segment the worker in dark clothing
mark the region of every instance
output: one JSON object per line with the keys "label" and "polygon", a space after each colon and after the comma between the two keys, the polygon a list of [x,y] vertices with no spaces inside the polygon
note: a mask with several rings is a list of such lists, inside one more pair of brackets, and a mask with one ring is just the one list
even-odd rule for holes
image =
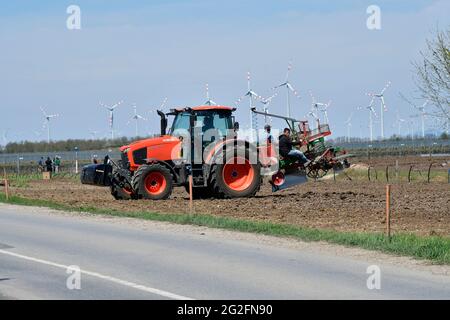
{"label": "worker in dark clothing", "polygon": [[46,166],[46,171],[48,172],[52,172],[52,169],[53,163],[52,161],[49,156],[45,162]]}
{"label": "worker in dark clothing", "polygon": [[272,144],[273,140],[273,138],[271,132],[271,126],[268,124],[267,123],[264,127],[267,137],[266,135],[267,146],[268,145]]}
{"label": "worker in dark clothing", "polygon": [[300,145],[301,141],[293,142],[291,139],[290,135],[291,131],[289,128],[285,128],[282,135],[279,138],[279,149],[280,155],[286,158],[290,157],[298,159],[305,167],[308,166],[311,161],[307,159],[305,155],[300,150],[294,149],[293,148],[294,145]]}

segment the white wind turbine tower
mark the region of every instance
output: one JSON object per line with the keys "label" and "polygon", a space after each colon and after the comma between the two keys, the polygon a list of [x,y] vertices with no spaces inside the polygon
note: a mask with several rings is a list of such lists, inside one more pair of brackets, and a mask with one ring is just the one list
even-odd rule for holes
{"label": "white wind turbine tower", "polygon": [[426,137],[425,136],[425,118],[427,114],[425,111],[425,108],[428,103],[428,101],[427,99],[420,107],[413,105],[413,107],[419,111],[420,111],[420,114],[417,116],[420,116],[421,120],[421,130],[422,138]]}
{"label": "white wind turbine tower", "polygon": [[397,133],[400,138],[401,135],[401,128],[402,124],[407,120],[400,118],[400,116],[398,111],[397,109],[396,120],[397,124],[397,128],[398,132]]}
{"label": "white wind turbine tower", "polygon": [[[369,111],[369,134],[370,142],[374,141],[373,140],[373,116],[377,117],[377,115],[372,105],[372,104],[365,108]],[[359,110],[360,110],[364,109],[361,107],[356,108]]]}
{"label": "white wind turbine tower", "polygon": [[123,101],[119,101],[119,102],[111,106],[106,105],[101,102],[99,103],[100,105],[101,106],[105,108],[109,111],[109,125],[111,134],[111,138],[113,141],[114,137],[114,111],[117,107],[123,103]]}
{"label": "white wind turbine tower", "polygon": [[59,116],[58,114],[53,114],[51,115],[47,114],[43,107],[40,107],[41,110],[45,118],[43,125],[43,129],[47,128],[47,143],[50,143],[50,123],[51,119],[55,118]]}
{"label": "white wind turbine tower", "polygon": [[251,81],[250,72],[247,72],[247,82],[248,86],[247,90],[248,90],[244,95],[237,100],[235,104],[239,104],[242,99],[248,96],[249,100],[249,101],[250,129],[253,129],[254,126],[253,121],[253,112],[250,110],[253,108],[253,104],[254,100],[259,99],[260,101],[261,97],[260,95],[259,95],[251,89]]}
{"label": "white wind turbine tower", "polygon": [[380,113],[381,133],[381,138],[383,141],[384,137],[384,117],[383,115],[385,111],[387,111],[384,98],[384,93],[391,83],[389,80],[387,83],[380,93],[376,94],[377,93],[368,93],[368,95],[372,97],[372,99],[370,103],[370,106],[372,106],[374,102],[375,98],[380,98],[381,102],[380,109]]}
{"label": "white wind turbine tower", "polygon": [[350,130],[352,125],[351,122],[353,116],[353,112],[352,112],[349,117],[346,121],[345,123],[347,127],[347,141],[349,144],[350,140]]}
{"label": "white wind turbine tower", "polygon": [[212,100],[210,99],[209,90],[209,86],[210,85],[206,84],[206,94],[207,102],[206,100],[205,105],[212,106],[212,105],[216,105],[216,103]]}
{"label": "white wind turbine tower", "polygon": [[148,120],[137,113],[137,108],[136,104],[133,104],[134,114],[131,118],[127,123],[128,126],[134,119],[135,123],[135,136],[138,137],[139,135],[139,120],[147,121],[145,120]]}
{"label": "white wind turbine tower", "polygon": [[[273,98],[275,98],[277,95],[277,93],[273,94],[273,95],[266,98],[261,98],[261,101],[260,101],[264,106],[263,111],[265,112],[263,113],[268,113],[268,108]],[[266,125],[268,123],[267,118],[267,116],[264,116],[265,121]],[[273,118],[269,118],[270,123],[271,121],[271,119]]]}
{"label": "white wind turbine tower", "polygon": [[288,64],[288,68],[285,80],[284,82],[274,87],[273,89],[281,88],[282,87],[286,87],[287,97],[287,107],[286,105],[287,111],[287,117],[291,117],[291,110],[290,99],[290,95],[291,91],[297,98],[299,98],[299,94],[298,93],[294,88],[289,81],[289,75],[292,68],[292,64],[291,62]]}

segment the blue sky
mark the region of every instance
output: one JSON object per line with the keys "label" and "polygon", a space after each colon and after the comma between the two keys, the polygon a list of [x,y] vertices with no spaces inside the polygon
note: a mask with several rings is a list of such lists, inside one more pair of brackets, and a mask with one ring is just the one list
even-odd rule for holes
{"label": "blue sky", "polygon": [[[37,136],[43,121],[39,106],[45,106],[49,113],[59,113],[60,117],[52,123],[52,139],[88,138],[92,130],[100,131],[99,136],[108,135],[107,113],[99,107],[98,102],[112,103],[122,99],[126,102],[116,110],[116,130],[125,135],[133,135],[135,127],[126,125],[132,114],[132,103],[136,103],[141,114],[151,120],[141,125],[141,133],[158,132],[158,122],[152,110],[167,96],[169,107],[198,105],[205,101],[205,83],[209,83],[212,99],[221,104],[231,105],[246,91],[246,71],[251,70],[254,90],[264,96],[271,95],[272,87],[284,79],[288,62],[292,60],[291,82],[301,94],[301,99],[293,100],[293,114],[302,118],[310,109],[310,90],[321,100],[332,100],[329,115],[334,137],[346,134],[345,120],[354,111],[352,131],[353,136],[368,135],[367,112],[357,111],[355,107],[368,105],[369,100],[365,92],[381,90],[387,80],[393,81],[386,94],[386,130],[388,135],[396,133],[395,120],[397,111],[403,119],[414,113],[398,96],[399,91],[409,96],[414,94],[411,61],[417,59],[419,51],[424,49],[425,40],[437,26],[446,27],[450,24],[450,2],[445,0],[333,1],[207,1],[120,1],[116,0],[62,1],[19,1],[0,2],[0,62],[1,124],[0,133],[9,128],[8,140],[42,140],[46,135]],[[66,8],[71,4],[80,5],[82,30],[71,31],[66,28]],[[366,7],[376,3],[381,9],[381,30],[371,31],[366,28]],[[285,96],[281,93],[273,101],[271,112],[285,113]],[[238,107],[237,117],[243,126],[248,122],[247,102]],[[380,135],[376,124],[375,135]]]}

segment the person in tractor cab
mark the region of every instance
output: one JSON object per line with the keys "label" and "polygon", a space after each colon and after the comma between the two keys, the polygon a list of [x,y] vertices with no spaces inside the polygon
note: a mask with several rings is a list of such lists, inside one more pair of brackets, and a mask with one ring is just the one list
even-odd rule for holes
{"label": "person in tractor cab", "polygon": [[311,161],[307,159],[305,155],[301,151],[297,149],[293,149],[293,146],[298,145],[302,144],[301,143],[300,141],[293,142],[290,136],[291,135],[291,131],[288,127],[283,130],[283,134],[279,137],[279,152],[282,157],[287,158],[294,158],[298,159],[306,168],[310,163]]}
{"label": "person in tractor cab", "polygon": [[266,139],[267,145],[268,145],[272,144],[273,140],[273,137],[271,133],[271,126],[268,124],[267,123],[264,127],[264,129],[266,132]]}

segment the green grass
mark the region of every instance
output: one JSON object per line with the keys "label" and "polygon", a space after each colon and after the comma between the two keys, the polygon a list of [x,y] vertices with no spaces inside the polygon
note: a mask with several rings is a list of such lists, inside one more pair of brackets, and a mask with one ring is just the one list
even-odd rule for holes
{"label": "green grass", "polygon": [[358,247],[370,250],[375,250],[397,255],[408,256],[420,259],[426,259],[438,264],[450,264],[450,238],[437,236],[419,236],[412,234],[394,234],[390,240],[381,233],[367,233],[345,232],[309,228],[297,226],[267,222],[260,222],[201,214],[164,214],[148,212],[125,212],[103,208],[79,206],[71,206],[45,200],[31,199],[13,196],[7,201],[4,194],[0,193],[0,202],[29,206],[46,207],[66,211],[87,212],[93,214],[101,214],[122,217],[129,217],[150,220],[202,226],[282,237],[288,237],[305,241],[321,241],[353,247]]}

